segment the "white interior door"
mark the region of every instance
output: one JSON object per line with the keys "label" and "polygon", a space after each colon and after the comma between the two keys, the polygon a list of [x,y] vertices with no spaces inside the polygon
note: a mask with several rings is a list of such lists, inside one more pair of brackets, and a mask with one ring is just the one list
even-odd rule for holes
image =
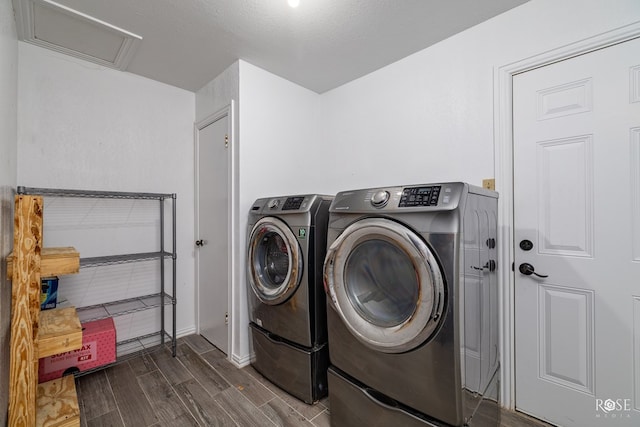
{"label": "white interior door", "polygon": [[513,84],[514,132],[514,184],[516,408],[562,426],[639,426],[640,420],[640,38],[514,76]]}
{"label": "white interior door", "polygon": [[196,240],[198,295],[198,323],[199,333],[227,355],[229,346],[228,318],[229,314],[228,301],[230,278],[230,240],[229,195],[230,143],[228,114],[221,117],[206,120],[197,125],[196,150],[197,161]]}

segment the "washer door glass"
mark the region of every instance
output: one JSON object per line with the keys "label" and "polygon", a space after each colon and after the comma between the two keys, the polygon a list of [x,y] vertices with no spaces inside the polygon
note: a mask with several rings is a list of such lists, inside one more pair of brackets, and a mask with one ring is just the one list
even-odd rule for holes
{"label": "washer door glass", "polygon": [[265,217],[256,222],[250,234],[248,249],[248,275],[251,286],[255,294],[262,302],[272,305],[279,304],[285,301],[295,292],[302,276],[303,262],[299,245],[293,233],[283,221],[274,217]]}
{"label": "washer door glass", "polygon": [[424,343],[435,331],[444,306],[443,278],[435,258],[426,243],[414,232],[398,223],[387,219],[371,218],[358,221],[345,229],[328,250],[324,270],[326,288],[332,304],[352,334],[366,345],[377,350],[390,353],[404,352]]}

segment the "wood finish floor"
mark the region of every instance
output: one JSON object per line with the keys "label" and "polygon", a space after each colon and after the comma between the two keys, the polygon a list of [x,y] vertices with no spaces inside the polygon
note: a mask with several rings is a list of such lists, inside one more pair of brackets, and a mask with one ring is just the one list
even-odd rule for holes
{"label": "wood finish floor", "polygon": [[[225,359],[225,355],[200,336],[192,335],[178,340],[176,358],[172,357],[169,349],[161,349],[138,356],[120,364],[80,377],[76,379],[82,427],[116,426],[137,427],[218,426],[241,427],[330,427],[329,402],[326,398],[314,405],[308,405],[289,395],[268,381],[250,366],[239,369]],[[523,415],[510,412],[503,412],[501,427],[549,427],[549,425]]]}

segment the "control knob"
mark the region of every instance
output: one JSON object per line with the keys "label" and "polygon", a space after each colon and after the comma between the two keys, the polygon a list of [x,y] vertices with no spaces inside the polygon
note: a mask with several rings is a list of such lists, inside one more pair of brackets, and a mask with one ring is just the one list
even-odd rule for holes
{"label": "control knob", "polygon": [[268,208],[273,209],[277,208],[280,204],[280,200],[276,199],[272,199],[274,200],[270,200],[268,204]]}
{"label": "control knob", "polygon": [[384,190],[380,190],[373,194],[371,198],[371,203],[373,206],[378,208],[383,207],[388,203],[390,196],[389,192]]}

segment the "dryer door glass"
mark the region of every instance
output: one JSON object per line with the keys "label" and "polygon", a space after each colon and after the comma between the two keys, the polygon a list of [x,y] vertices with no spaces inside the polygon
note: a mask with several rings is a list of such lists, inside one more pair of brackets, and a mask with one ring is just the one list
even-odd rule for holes
{"label": "dryer door glass", "polygon": [[265,285],[271,288],[277,288],[282,285],[289,271],[290,258],[288,249],[286,243],[280,235],[274,232],[270,232],[265,234],[258,248],[260,252],[255,258],[259,263],[260,268],[264,271]]}
{"label": "dryer door glass", "polygon": [[370,218],[358,221],[345,229],[328,250],[325,265],[326,288],[331,299],[331,303],[353,335],[366,345],[379,351],[394,353],[407,351],[428,341],[438,326],[444,305],[444,286],[442,274],[435,258],[430,249],[421,237],[408,228],[394,221],[380,218]]}
{"label": "dryer door glass", "polygon": [[248,252],[249,268],[248,274],[251,286],[255,294],[262,302],[273,305],[286,301],[295,291],[300,282],[302,274],[303,262],[299,245],[294,235],[286,224],[282,220],[272,217],[266,217],[259,220],[252,229],[249,240]]}
{"label": "dryer door glass", "polygon": [[416,310],[416,304],[419,298],[420,286],[412,261],[403,250],[396,245],[387,241],[379,239],[369,239],[352,248],[345,265],[345,278],[346,294],[351,304],[356,311],[369,322],[380,327],[390,327],[402,324],[408,320]]}

